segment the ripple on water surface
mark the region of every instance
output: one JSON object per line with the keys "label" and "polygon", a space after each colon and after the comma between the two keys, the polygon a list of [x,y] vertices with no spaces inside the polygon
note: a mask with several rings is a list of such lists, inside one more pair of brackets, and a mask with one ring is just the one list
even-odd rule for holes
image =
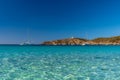
{"label": "ripple on water surface", "polygon": [[[12,48],[8,49],[12,51],[8,51],[0,52],[3,57],[0,57],[0,80],[120,80],[120,55],[118,54],[113,54],[113,51],[111,54],[107,53],[103,53],[105,49],[102,51],[100,52],[103,54],[96,54],[97,52],[93,50],[93,53],[86,52],[88,50],[89,52],[89,47],[87,50],[86,48],[80,49],[83,47],[77,48],[79,47],[72,48],[67,47],[68,50],[64,50],[67,48],[65,47],[61,49],[61,47],[56,49],[56,50],[54,49],[55,47],[51,49],[51,48],[32,47],[26,48],[20,48],[22,47],[15,49],[17,48],[12,47]],[[99,49],[98,47],[98,50],[100,53]],[[48,51],[48,53],[45,52]],[[18,49],[18,53],[17,51]],[[6,51],[6,48],[5,49]],[[28,51],[29,50],[31,51]],[[84,52],[85,51],[85,54]]]}

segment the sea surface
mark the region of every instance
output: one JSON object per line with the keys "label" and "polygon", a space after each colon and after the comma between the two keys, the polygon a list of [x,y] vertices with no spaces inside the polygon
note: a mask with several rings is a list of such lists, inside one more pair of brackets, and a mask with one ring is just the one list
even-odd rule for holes
{"label": "sea surface", "polygon": [[0,80],[120,80],[120,46],[12,46],[8,45],[10,46],[0,46]]}

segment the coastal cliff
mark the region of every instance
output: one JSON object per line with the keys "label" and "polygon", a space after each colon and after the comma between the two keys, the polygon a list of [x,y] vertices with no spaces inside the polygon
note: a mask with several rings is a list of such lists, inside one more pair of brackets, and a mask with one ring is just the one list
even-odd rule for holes
{"label": "coastal cliff", "polygon": [[57,40],[44,42],[43,44],[46,45],[80,45],[85,43],[89,40],[78,38],[69,38],[67,39]]}
{"label": "coastal cliff", "polygon": [[108,45],[120,45],[120,36],[114,36],[116,37],[104,38],[98,38],[90,41],[94,42],[94,44],[101,44],[105,45],[103,44]]}
{"label": "coastal cliff", "polygon": [[87,45],[85,44],[90,45],[120,45],[120,36],[114,36],[116,37],[102,38],[98,38],[91,40],[84,39],[80,38],[74,38],[62,39],[60,40],[48,41],[41,44],[45,45]]}

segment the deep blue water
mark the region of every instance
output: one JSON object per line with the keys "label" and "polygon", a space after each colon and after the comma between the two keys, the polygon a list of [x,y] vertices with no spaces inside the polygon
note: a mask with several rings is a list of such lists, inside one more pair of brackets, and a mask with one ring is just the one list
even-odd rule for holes
{"label": "deep blue water", "polygon": [[0,80],[120,80],[120,46],[12,46],[8,45],[10,46],[0,46]]}

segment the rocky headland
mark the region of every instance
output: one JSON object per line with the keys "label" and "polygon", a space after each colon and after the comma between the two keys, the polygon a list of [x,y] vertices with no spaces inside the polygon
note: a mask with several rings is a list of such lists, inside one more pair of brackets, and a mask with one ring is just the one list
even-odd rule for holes
{"label": "rocky headland", "polygon": [[84,39],[80,38],[70,38],[58,40],[51,41],[47,41],[42,43],[44,45],[120,45],[120,36],[114,36],[116,37],[102,38],[98,38],[91,40]]}

